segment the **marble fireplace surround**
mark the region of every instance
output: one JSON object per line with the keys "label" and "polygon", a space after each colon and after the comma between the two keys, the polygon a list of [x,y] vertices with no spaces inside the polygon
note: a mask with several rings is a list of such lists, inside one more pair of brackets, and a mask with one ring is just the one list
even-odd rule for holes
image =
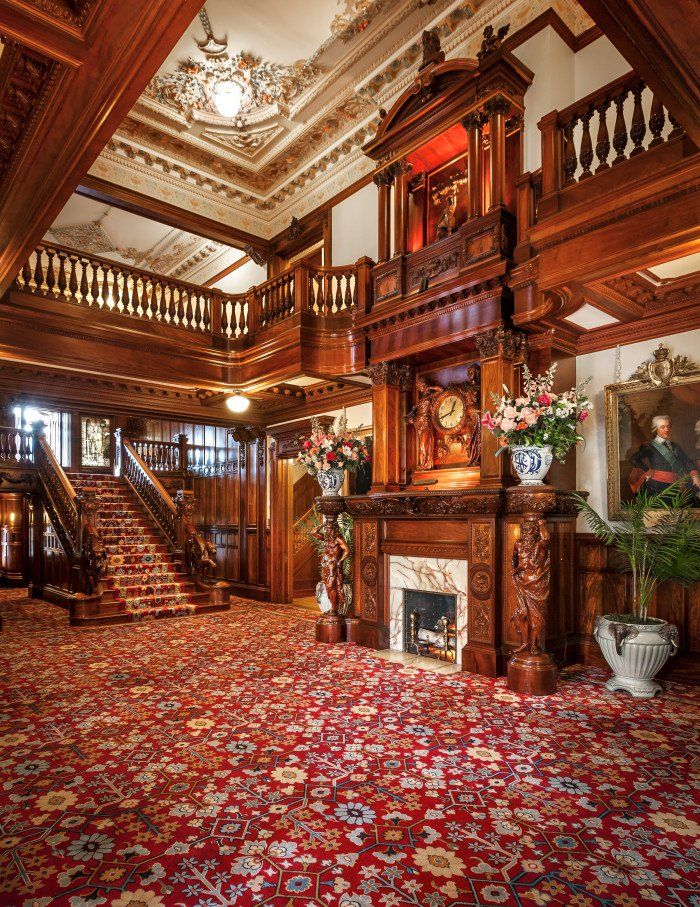
{"label": "marble fireplace surround", "polygon": [[404,589],[455,595],[456,602],[457,664],[461,664],[462,647],[467,643],[468,620],[467,609],[467,560],[403,555],[389,555],[389,584],[390,588],[389,617],[390,650],[404,652]]}

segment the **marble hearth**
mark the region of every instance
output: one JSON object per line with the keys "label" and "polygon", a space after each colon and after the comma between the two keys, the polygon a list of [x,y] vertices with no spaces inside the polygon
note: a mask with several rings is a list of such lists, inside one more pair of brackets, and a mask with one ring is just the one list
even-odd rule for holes
{"label": "marble hearth", "polygon": [[439,593],[456,596],[457,663],[461,664],[461,649],[467,642],[467,560],[455,559],[391,555],[389,559],[390,595],[390,648],[395,651],[404,652],[404,590],[411,590]]}

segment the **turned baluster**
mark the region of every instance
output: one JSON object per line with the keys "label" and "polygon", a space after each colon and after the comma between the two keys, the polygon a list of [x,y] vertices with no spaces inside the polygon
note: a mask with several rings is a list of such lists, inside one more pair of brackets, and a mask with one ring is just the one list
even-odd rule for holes
{"label": "turned baluster", "polygon": [[348,272],[347,274],[343,275],[345,282],[344,307],[346,310],[350,310],[352,306],[351,276]]}
{"label": "turned baluster", "polygon": [[334,311],[337,312],[342,309],[343,301],[341,281],[342,279],[341,275],[335,275],[336,285],[336,290],[334,306]]}
{"label": "turned baluster", "polygon": [[183,293],[182,288],[174,287],[173,292],[177,291],[177,310],[176,308],[177,316],[177,320],[179,325],[184,326],[185,310],[183,300]]}
{"label": "turned baluster", "polygon": [[127,272],[122,272],[122,276],[121,309],[125,314],[129,314],[131,310],[130,302],[129,283],[129,276]]}
{"label": "turned baluster", "polygon": [[43,250],[39,249],[37,252],[34,273],[35,292],[41,292],[44,281],[43,264],[42,260],[43,256]]}
{"label": "turned baluster", "polygon": [[165,312],[163,304],[162,289],[160,282],[157,280],[151,280],[151,306],[153,313],[153,317],[159,321],[164,320]]}
{"label": "turned baluster", "polygon": [[111,297],[109,276],[111,272],[110,268],[103,265],[102,268],[102,277],[101,300],[101,307],[111,308]]}
{"label": "turned baluster", "polygon": [[647,130],[641,99],[644,88],[644,83],[640,82],[631,90],[634,98],[634,105],[630,132],[630,136],[634,145],[629,157],[632,158],[644,152],[643,143]]}
{"label": "turned baluster", "polygon": [[176,316],[176,306],[174,296],[174,288],[168,283],[163,283],[162,285],[164,294],[167,294],[167,314],[169,323],[174,323]]}
{"label": "turned baluster", "polygon": [[593,110],[591,109],[582,116],[582,135],[579,159],[582,167],[582,172],[579,178],[580,181],[592,176],[591,167],[594,158],[590,128],[590,121],[593,115]]}
{"label": "turned baluster", "polygon": [[81,273],[78,289],[79,294],[83,303],[89,303],[88,296],[89,288],[87,276],[87,268],[89,263],[87,259],[80,259]]}
{"label": "turned baluster", "polygon": [[663,143],[662,134],[665,124],[665,115],[662,102],[658,95],[654,93],[649,118],[649,127],[653,137],[648,146],[649,149]]}
{"label": "turned baluster", "polygon": [[79,284],[78,284],[76,268],[77,260],[76,256],[70,256],[70,274],[68,282],[69,297],[75,302],[77,294]]}
{"label": "turned baluster", "polygon": [[574,182],[574,177],[578,164],[577,156],[573,136],[574,128],[577,122],[576,118],[564,126],[563,130],[564,152],[563,170],[564,172],[564,185],[568,185]]}
{"label": "turned baluster", "polygon": [[314,277],[315,289],[315,310],[318,315],[321,315],[325,314],[325,292],[326,276],[322,273],[316,273]]}
{"label": "turned baluster", "polygon": [[629,139],[624,113],[624,103],[630,92],[624,91],[614,99],[616,107],[616,118],[612,143],[617,155],[613,161],[611,166],[615,166],[626,160],[625,151]]}
{"label": "turned baluster", "polygon": [[609,169],[610,165],[607,162],[611,147],[607,124],[607,113],[611,104],[610,98],[606,98],[604,102],[597,109],[599,117],[598,131],[595,149],[596,156],[599,163],[596,169],[596,173]]}
{"label": "turned baluster", "polygon": [[47,252],[48,261],[46,275],[47,290],[50,294],[55,296],[56,294],[55,278],[53,265],[54,251],[49,249]]}
{"label": "turned baluster", "polygon": [[221,304],[221,334],[224,336],[231,336],[232,333],[235,333],[235,328],[231,331],[232,325],[232,320],[235,316],[235,304],[232,300],[226,299],[222,299]]}
{"label": "turned baluster", "polygon": [[352,289],[352,307],[355,308],[358,306],[358,282],[359,284],[358,276],[354,271],[351,277]]}
{"label": "turned baluster", "polygon": [[57,270],[58,275],[57,280],[58,298],[62,297],[65,298],[65,292],[68,285],[68,282],[66,274],[66,256],[61,252],[57,252],[58,263]]}
{"label": "turned baluster", "polygon": [[673,114],[668,110],[668,115],[669,121],[673,127],[666,140],[671,140],[683,135],[684,131],[683,127]]}
{"label": "turned baluster", "polygon": [[92,305],[96,304],[99,296],[99,289],[98,270],[99,266],[97,264],[91,263],[91,280],[89,293],[90,297],[90,304]]}
{"label": "turned baluster", "polygon": [[31,280],[32,272],[29,261],[26,261],[21,271],[22,282],[24,289],[29,289],[29,285]]}

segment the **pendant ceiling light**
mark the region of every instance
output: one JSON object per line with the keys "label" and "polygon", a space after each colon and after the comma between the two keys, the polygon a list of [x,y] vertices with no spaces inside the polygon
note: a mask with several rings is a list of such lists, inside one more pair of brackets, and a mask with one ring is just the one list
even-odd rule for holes
{"label": "pendant ceiling light", "polygon": [[234,394],[226,399],[226,405],[233,413],[243,413],[249,408],[250,400],[245,396],[238,394]]}
{"label": "pendant ceiling light", "polygon": [[243,98],[243,90],[239,83],[232,81],[220,81],[216,86],[214,90],[213,101],[218,112],[223,116],[230,118],[234,118],[238,113],[241,107]]}

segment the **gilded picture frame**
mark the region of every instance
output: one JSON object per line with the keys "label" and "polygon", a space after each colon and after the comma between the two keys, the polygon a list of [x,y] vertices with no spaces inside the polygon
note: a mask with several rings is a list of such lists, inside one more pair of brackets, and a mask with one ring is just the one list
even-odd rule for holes
{"label": "gilded picture frame", "polygon": [[[684,356],[672,356],[670,351],[662,342],[651,359],[641,364],[629,380],[609,385],[604,388],[608,506],[608,518],[613,521],[622,518],[621,505],[644,486],[651,492],[659,490],[672,479],[674,465],[680,465],[687,474],[693,466],[700,474],[700,367]],[[652,443],[663,426],[664,415],[670,422],[668,439],[672,446],[659,451]],[[695,497],[698,518],[700,518],[700,488]]]}

